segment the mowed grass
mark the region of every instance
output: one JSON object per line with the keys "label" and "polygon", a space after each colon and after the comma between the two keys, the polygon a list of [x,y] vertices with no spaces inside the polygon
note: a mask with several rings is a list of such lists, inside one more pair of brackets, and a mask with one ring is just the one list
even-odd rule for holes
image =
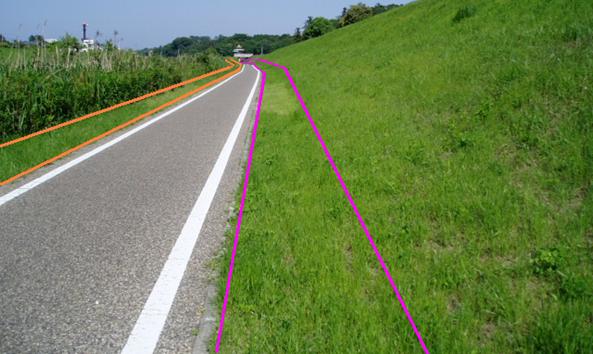
{"label": "mowed grass", "polygon": [[89,140],[111,129],[182,95],[231,72],[234,68],[232,69],[158,95],[114,110],[48,133],[0,149],[0,181],[3,181],[53,157],[65,151]]}
{"label": "mowed grass", "polygon": [[[428,346],[432,353],[593,353],[593,1],[419,1],[318,38],[279,50],[268,58],[289,67]],[[269,73],[237,256],[221,352],[280,353],[394,353],[421,352],[421,348],[282,72],[261,64]],[[226,249],[220,263],[220,303],[223,295],[234,230],[229,230]]]}

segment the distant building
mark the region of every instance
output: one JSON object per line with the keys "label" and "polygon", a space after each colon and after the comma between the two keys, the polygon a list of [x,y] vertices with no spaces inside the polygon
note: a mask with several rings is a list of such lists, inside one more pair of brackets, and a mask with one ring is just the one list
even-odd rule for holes
{"label": "distant building", "polygon": [[99,44],[93,39],[86,39],[81,41],[82,48],[81,46],[81,51],[84,52],[91,50],[101,50],[101,48]]}
{"label": "distant building", "polygon": [[233,50],[233,54],[234,58],[236,58],[240,60],[245,59],[247,59],[253,56],[253,54],[251,53],[245,53],[244,50],[240,44],[238,44],[236,48]]}
{"label": "distant building", "polygon": [[87,23],[83,23],[83,35],[81,39],[81,43],[82,45],[81,51],[84,52],[91,50],[100,50],[101,48],[99,44],[93,39],[91,39],[87,38],[87,34],[86,33],[88,24]]}
{"label": "distant building", "polygon": [[47,38],[49,39],[45,39],[45,41],[46,43],[50,44],[58,42],[58,39],[52,38]]}

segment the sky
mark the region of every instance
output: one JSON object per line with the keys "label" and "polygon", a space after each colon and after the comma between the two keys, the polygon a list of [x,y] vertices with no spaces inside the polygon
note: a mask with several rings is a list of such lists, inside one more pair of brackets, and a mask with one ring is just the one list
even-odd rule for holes
{"label": "sky", "polygon": [[[30,34],[40,34],[47,38],[58,38],[68,33],[80,38],[82,34],[82,23],[86,22],[89,26],[87,33],[93,39],[98,31],[103,34],[98,38],[100,42],[112,38],[115,30],[119,32],[120,45],[127,48],[138,49],[163,45],[180,36],[201,35],[230,35],[236,33],[259,34],[272,34],[293,33],[296,27],[301,27],[308,16],[321,16],[333,18],[339,15],[344,8],[360,0],[252,0],[248,1],[228,0],[177,0],[173,1],[135,0],[0,0],[0,33],[9,39],[27,40]],[[407,3],[411,0],[393,0],[380,3]],[[375,4],[377,0],[364,2],[370,5]]]}

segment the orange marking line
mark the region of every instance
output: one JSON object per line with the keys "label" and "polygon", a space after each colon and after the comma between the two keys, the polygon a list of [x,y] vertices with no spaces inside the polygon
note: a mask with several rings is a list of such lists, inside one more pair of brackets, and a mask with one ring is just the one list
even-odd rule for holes
{"label": "orange marking line", "polygon": [[0,181],[0,186],[5,185],[33,172],[44,166],[52,163],[78,150],[99,140],[143,119],[190,96],[200,91],[240,72],[242,65],[240,64],[235,70],[209,82],[166,103],[117,126],[99,135],[64,152],[20,173],[1,182]]}
{"label": "orange marking line", "polygon": [[134,103],[141,101],[145,99],[174,89],[217,74],[229,70],[234,66],[232,62],[226,59],[225,60],[229,65],[225,67],[196,77],[158,90],[132,99],[82,116],[56,125],[7,142],[1,143],[0,148],[3,148],[32,138],[67,126],[110,111]]}

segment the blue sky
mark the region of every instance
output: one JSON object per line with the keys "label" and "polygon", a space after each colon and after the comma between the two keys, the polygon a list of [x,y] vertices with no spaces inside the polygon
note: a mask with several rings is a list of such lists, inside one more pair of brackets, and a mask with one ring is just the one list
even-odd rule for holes
{"label": "blue sky", "polygon": [[[41,34],[48,38],[59,38],[66,32],[81,37],[81,24],[86,21],[89,25],[89,33],[93,38],[97,30],[104,34],[98,40],[105,40],[112,37],[115,29],[119,32],[123,47],[138,49],[166,44],[176,37],[194,35],[209,35],[241,33],[255,34],[260,33],[272,34],[293,33],[296,27],[300,27],[308,16],[336,17],[343,8],[360,0],[302,0],[298,1],[276,0],[252,0],[248,1],[228,0],[224,1],[208,0],[185,0],[169,1],[137,0],[10,0],[0,6],[0,33],[12,40],[16,39],[27,40],[30,34]],[[391,2],[406,3],[410,0],[400,0]],[[378,1],[366,1],[368,5]]]}

